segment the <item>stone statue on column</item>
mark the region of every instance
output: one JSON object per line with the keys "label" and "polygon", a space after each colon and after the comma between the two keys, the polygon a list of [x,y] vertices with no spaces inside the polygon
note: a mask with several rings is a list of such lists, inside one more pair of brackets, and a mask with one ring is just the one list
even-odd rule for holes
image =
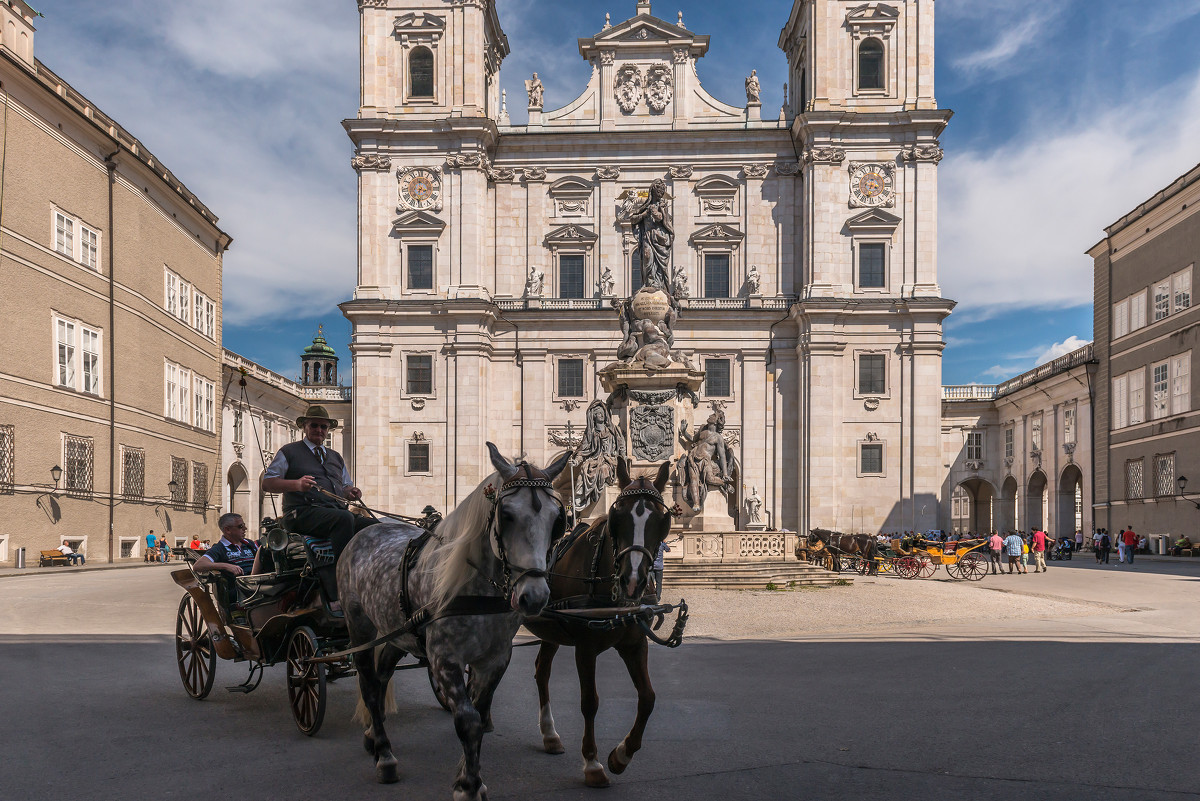
{"label": "stone statue on column", "polygon": [[671,252],[675,237],[670,200],[665,180],[657,179],[652,183],[647,200],[632,211],[628,219],[636,227],[642,269],[644,286],[658,289],[669,290],[671,271]]}
{"label": "stone statue on column", "polygon": [[732,450],[725,441],[723,434],[725,420],[723,412],[719,410],[710,415],[704,426],[693,435],[688,435],[686,421],[680,423],[679,437],[687,452],[677,460],[675,475],[675,481],[681,489],[684,500],[694,512],[702,511],[709,490],[718,490],[728,499],[734,495],[739,466]]}
{"label": "stone statue on column", "polygon": [[541,297],[543,293],[544,281],[544,272],[538,269],[537,265],[531,265],[529,274],[526,285],[526,297]]}
{"label": "stone statue on column", "polygon": [[542,109],[544,100],[544,85],[535,71],[530,80],[525,81],[525,85],[528,93],[530,109]]}
{"label": "stone statue on column", "polygon": [[576,508],[585,509],[599,499],[605,487],[613,484],[616,476],[617,459],[626,454],[626,444],[623,432],[611,421],[609,409],[605,401],[597,399],[588,406],[585,432],[577,452],[571,459],[577,470],[574,492]]}
{"label": "stone statue on column", "polygon": [[753,69],[751,75],[745,81],[745,87],[748,104],[761,104],[761,85],[756,73]]}

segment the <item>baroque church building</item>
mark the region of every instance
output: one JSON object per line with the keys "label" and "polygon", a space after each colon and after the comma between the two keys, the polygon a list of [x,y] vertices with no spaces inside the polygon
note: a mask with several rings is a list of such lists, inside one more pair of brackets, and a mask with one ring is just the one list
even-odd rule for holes
{"label": "baroque church building", "polygon": [[368,499],[416,515],[426,503],[449,509],[490,472],[485,441],[541,465],[577,442],[589,403],[609,398],[597,374],[616,360],[623,334],[613,300],[631,297],[642,281],[638,242],[627,213],[661,179],[670,200],[672,293],[680,305],[674,343],[704,375],[695,420],[723,412],[725,439],[741,467],[728,509],[738,528],[878,530],[937,529],[943,472],[940,431],[942,323],[955,304],[941,296],[937,270],[938,139],[953,113],[938,108],[934,91],[934,0],[796,0],[778,40],[790,68],[784,107],[764,109],[757,75],[746,76],[746,95],[734,105],[715,98],[700,83],[697,66],[711,39],[652,13],[650,0],[638,0],[632,17],[579,40],[579,52],[593,72],[575,100],[549,109],[539,77],[527,80],[528,124],[511,125],[498,77],[509,48],[492,0],[361,0],[361,108],[344,126],[357,149],[352,163],[359,176],[359,262],[356,295],[341,307],[353,325],[357,479]]}

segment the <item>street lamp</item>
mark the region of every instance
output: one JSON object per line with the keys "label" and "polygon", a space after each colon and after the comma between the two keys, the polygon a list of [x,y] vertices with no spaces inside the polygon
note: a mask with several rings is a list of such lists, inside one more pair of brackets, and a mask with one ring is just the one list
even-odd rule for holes
{"label": "street lamp", "polygon": [[1185,491],[1188,479],[1184,476],[1179,476],[1176,482],[1179,489],[1179,493],[1181,498],[1190,502],[1200,511],[1200,502],[1186,497]]}
{"label": "street lamp", "polygon": [[61,478],[63,472],[61,467],[56,464],[50,471],[51,477],[55,484],[55,489],[58,489],[58,484]]}

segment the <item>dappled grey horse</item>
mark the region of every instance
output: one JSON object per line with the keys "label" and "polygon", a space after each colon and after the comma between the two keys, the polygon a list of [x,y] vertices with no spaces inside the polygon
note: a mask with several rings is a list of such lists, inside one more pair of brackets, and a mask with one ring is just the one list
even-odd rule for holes
{"label": "dappled grey horse", "polygon": [[550,598],[545,561],[552,541],[566,525],[563,504],[549,483],[566,467],[566,455],[543,471],[526,463],[512,464],[489,442],[490,459],[497,472],[482,482],[437,528],[428,546],[406,559],[407,547],[425,534],[421,528],[401,523],[383,523],[361,530],[342,553],[337,568],[339,591],[353,646],[386,637],[382,643],[354,654],[361,695],[359,715],[365,725],[364,747],[375,758],[378,781],[386,783],[398,781],[397,763],[384,727],[384,702],[396,664],[407,652],[427,659],[436,688],[450,706],[464,754],[454,786],[454,801],[486,799],[487,790],[480,777],[481,738],[490,725],[490,709],[494,692],[509,663],[513,638],[524,616],[539,614]]}

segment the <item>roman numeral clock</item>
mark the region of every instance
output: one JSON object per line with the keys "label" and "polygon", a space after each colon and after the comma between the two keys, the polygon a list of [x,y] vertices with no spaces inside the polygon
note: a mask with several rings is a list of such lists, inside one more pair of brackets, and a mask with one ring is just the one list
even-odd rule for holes
{"label": "roman numeral clock", "polygon": [[871,208],[895,206],[894,187],[894,165],[875,163],[855,163],[850,165],[850,206],[855,208],[862,207]]}
{"label": "roman numeral clock", "polygon": [[440,211],[442,207],[441,194],[441,179],[437,172],[428,168],[416,167],[398,171],[400,210]]}

